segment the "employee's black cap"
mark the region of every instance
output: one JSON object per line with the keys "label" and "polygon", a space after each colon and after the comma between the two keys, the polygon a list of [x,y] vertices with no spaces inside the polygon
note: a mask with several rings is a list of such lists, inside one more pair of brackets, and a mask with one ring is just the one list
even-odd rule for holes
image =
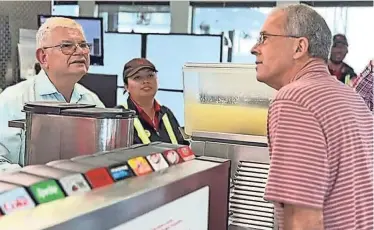
{"label": "employee's black cap", "polygon": [[348,46],[348,42],[346,36],[342,34],[337,34],[333,36],[333,46],[334,46],[340,43],[340,44],[344,44],[344,45]]}
{"label": "employee's black cap", "polygon": [[137,73],[139,71],[143,69],[150,69],[154,71],[155,72],[157,72],[157,70],[152,62],[144,58],[134,58],[125,64],[123,72],[123,77],[126,78],[130,77]]}

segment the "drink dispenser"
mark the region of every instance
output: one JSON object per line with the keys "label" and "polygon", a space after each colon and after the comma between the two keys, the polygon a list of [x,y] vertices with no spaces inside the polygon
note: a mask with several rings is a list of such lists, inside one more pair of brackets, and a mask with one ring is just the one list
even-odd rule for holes
{"label": "drink dispenser", "polygon": [[9,122],[9,127],[23,128],[25,133],[25,152],[24,156],[20,156],[20,164],[24,166],[32,164],[44,164],[51,161],[62,159],[67,159],[86,154],[93,154],[97,152],[106,151],[118,148],[131,146],[133,142],[133,133],[134,131],[133,120],[135,116],[135,111],[122,109],[106,108],[98,108],[93,105],[62,103],[60,102],[34,102],[25,104],[24,109],[26,116],[26,121],[13,121]]}
{"label": "drink dispenser", "polygon": [[256,77],[256,65],[218,63],[214,64],[185,64],[183,69],[184,81],[185,125],[185,132],[191,136],[191,147],[194,152],[203,156],[223,158],[231,160],[231,166],[229,206],[229,225],[228,230],[245,229],[278,229],[274,216],[273,204],[263,199],[270,162],[267,141],[267,115],[270,104],[275,95],[276,91],[265,84],[258,81]]}
{"label": "drink dispenser", "polygon": [[267,110],[275,92],[276,91],[263,83],[257,81],[255,65],[218,63],[214,64],[188,63],[183,67],[184,89],[185,123],[185,131],[188,135],[192,135],[192,132],[197,131],[262,136],[266,135]]}

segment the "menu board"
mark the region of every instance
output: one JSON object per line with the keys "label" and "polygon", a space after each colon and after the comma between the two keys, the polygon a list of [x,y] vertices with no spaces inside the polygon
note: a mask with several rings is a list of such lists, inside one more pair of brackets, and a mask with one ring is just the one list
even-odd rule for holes
{"label": "menu board", "polygon": [[209,187],[207,186],[202,188],[164,205],[143,215],[136,218],[114,228],[111,230],[132,230],[136,229],[149,230],[208,230],[209,196]]}

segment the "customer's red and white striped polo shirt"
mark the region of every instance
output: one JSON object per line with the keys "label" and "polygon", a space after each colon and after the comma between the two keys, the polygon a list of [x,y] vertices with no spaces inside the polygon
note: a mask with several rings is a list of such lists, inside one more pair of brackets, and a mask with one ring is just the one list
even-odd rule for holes
{"label": "customer's red and white striped polo shirt", "polygon": [[276,207],[277,218],[281,230],[284,220],[282,203],[323,209],[325,230],[373,230],[373,126],[373,116],[361,98],[350,87],[346,86],[330,76],[327,67],[323,62],[311,61],[294,79],[291,83],[280,89],[269,109],[268,126],[268,133],[271,162],[268,180],[265,193],[265,199],[274,202]]}

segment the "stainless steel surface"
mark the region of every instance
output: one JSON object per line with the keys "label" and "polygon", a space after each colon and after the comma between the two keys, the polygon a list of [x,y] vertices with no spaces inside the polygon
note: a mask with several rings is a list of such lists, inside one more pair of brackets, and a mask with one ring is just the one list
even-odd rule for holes
{"label": "stainless steel surface", "polygon": [[33,115],[26,113],[26,142],[25,165],[36,164],[41,164],[60,159],[68,159],[76,156],[110,150],[131,145],[133,141],[133,119],[98,119],[82,117],[64,116],[41,114],[33,114]]}
{"label": "stainless steel surface", "polygon": [[26,123],[25,119],[22,119],[18,120],[12,120],[8,122],[8,126],[11,127],[23,129],[25,129],[25,121]]}
{"label": "stainless steel surface", "polygon": [[267,230],[278,229],[274,216],[274,209],[272,204],[264,200],[263,197],[270,162],[266,137],[262,137],[245,135],[205,132],[193,132],[191,146],[193,151],[204,156],[216,157],[231,160],[231,172],[230,205],[229,230],[256,229]]}
{"label": "stainless steel surface", "polygon": [[252,143],[260,143],[267,144],[267,137],[265,136],[244,135],[243,134],[223,133],[211,132],[193,131],[191,135],[195,138],[193,139],[200,138],[211,139],[233,141],[238,141]]}
{"label": "stainless steel surface", "polygon": [[[56,102],[35,102],[32,104],[26,104],[24,110],[26,117],[24,128],[25,136],[24,144],[25,154],[20,156],[19,163],[23,166],[34,164],[44,164],[51,161],[62,159],[68,159],[77,156],[111,150],[132,145],[134,132],[133,119],[135,112],[127,110],[126,112],[119,109],[109,109],[93,108],[94,105],[73,104]],[[21,127],[19,121],[8,122],[10,127]]]}
{"label": "stainless steel surface", "polygon": [[[230,161],[214,158],[205,158],[207,159],[194,160],[168,168],[163,172],[157,172],[144,176],[132,178],[119,182],[114,185],[91,191],[83,195],[70,197],[41,205],[32,210],[22,211],[1,218],[0,225],[0,229],[26,229],[30,230],[39,229],[49,229],[58,230],[62,229],[99,230],[110,229],[144,214],[177,199],[206,186],[209,186],[209,212],[208,216],[209,226],[209,230],[227,230],[228,201],[227,201],[229,186],[228,176],[230,165]],[[165,213],[166,216],[172,216],[172,213]],[[182,206],[177,209],[183,209]],[[219,181],[216,177],[220,177]]]}

